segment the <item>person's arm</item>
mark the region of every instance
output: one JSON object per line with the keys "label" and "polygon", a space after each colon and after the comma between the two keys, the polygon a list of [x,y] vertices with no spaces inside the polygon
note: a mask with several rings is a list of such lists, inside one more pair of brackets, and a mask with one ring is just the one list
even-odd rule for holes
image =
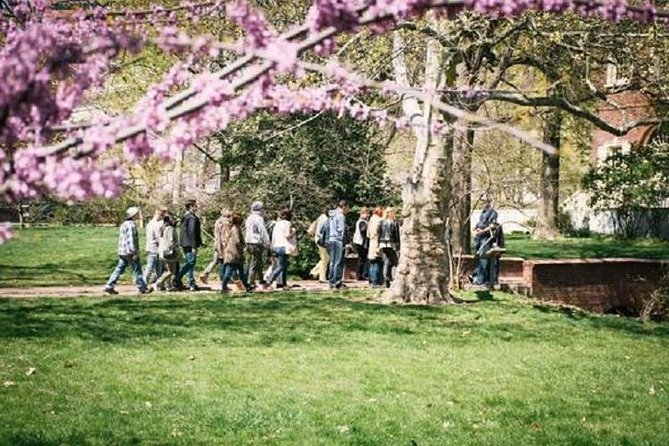
{"label": "person's arm", "polygon": [[258,227],[260,235],[262,245],[267,248],[268,247],[269,247],[271,243],[270,236],[267,230],[265,223],[263,219],[257,219],[259,220],[254,223],[259,226]]}
{"label": "person's arm", "polygon": [[138,249],[139,251],[138,242],[138,232],[136,227],[133,223],[133,225],[129,225],[129,242],[130,252],[133,256],[134,257],[138,257]]}

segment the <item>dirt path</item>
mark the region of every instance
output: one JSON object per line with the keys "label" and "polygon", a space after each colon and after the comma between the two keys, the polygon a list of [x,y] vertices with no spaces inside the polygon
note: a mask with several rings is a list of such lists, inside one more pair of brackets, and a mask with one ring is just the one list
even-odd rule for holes
{"label": "dirt path", "polygon": [[[99,286],[65,286],[43,287],[5,288],[0,288],[0,298],[24,298],[47,297],[100,296],[109,296],[103,290],[103,285]],[[264,293],[298,291],[325,291],[329,290],[328,284],[324,284],[313,280],[299,281],[289,282],[290,288],[279,290],[259,290],[254,292],[260,293]],[[134,285],[125,285],[117,285],[118,296],[137,296],[141,295]],[[211,281],[207,286],[203,286],[200,291],[194,292],[184,291],[184,293],[193,293],[216,292],[220,290],[220,282]],[[367,287],[367,282],[363,281],[347,281],[345,284],[348,289],[361,289]],[[235,289],[230,288],[233,294],[244,294],[243,290]],[[158,294],[170,294],[168,293],[158,292]]]}

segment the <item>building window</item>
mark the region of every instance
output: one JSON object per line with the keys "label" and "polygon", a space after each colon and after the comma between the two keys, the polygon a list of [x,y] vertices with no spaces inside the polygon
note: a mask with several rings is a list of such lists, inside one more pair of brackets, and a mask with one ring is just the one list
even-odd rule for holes
{"label": "building window", "polygon": [[629,142],[623,141],[619,141],[615,140],[608,143],[603,144],[598,148],[597,153],[597,165],[602,165],[608,157],[618,153],[625,154],[629,153],[631,145]]}

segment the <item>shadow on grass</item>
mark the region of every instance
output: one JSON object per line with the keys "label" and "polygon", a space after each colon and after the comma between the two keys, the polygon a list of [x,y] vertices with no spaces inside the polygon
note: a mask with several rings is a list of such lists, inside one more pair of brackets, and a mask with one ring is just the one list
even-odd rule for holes
{"label": "shadow on grass", "polygon": [[[561,309],[533,307],[506,301],[482,302],[478,305],[432,307],[426,306],[396,306],[347,300],[340,296],[293,293],[276,296],[256,296],[245,298],[222,298],[210,295],[125,299],[104,299],[0,300],[0,338],[36,338],[55,339],[71,337],[109,342],[142,342],[179,337],[193,338],[211,336],[218,343],[247,345],[251,337],[261,344],[312,342],[332,343],[348,334],[410,335],[434,336],[442,343],[480,342],[506,338],[512,332],[515,340],[551,341],[559,338],[561,329],[573,332],[574,323],[585,329],[593,327],[623,331],[635,335],[669,337],[669,324],[655,324],[650,328],[634,320],[577,313],[563,314]],[[464,330],[476,334],[464,340],[459,338]],[[572,323],[567,325],[561,317],[561,313]]]}

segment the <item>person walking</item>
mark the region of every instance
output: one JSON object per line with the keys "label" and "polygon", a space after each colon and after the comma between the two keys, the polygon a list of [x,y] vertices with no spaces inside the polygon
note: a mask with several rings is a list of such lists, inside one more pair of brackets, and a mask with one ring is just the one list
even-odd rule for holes
{"label": "person walking", "polygon": [[[178,242],[176,234],[174,218],[170,215],[166,214],[163,219],[163,224],[161,228],[161,232],[159,241],[158,252],[162,272],[155,283],[155,287],[159,290],[165,290],[169,291],[173,290],[171,280],[176,274],[178,270]],[[169,285],[165,285],[166,281]]]}
{"label": "person walking", "polygon": [[393,271],[398,266],[398,254],[400,247],[400,241],[399,226],[395,218],[395,210],[391,207],[387,207],[384,212],[384,217],[379,226],[379,246],[383,254],[383,277],[385,282],[385,286],[389,287],[394,278]]}
{"label": "person walking", "polygon": [[276,263],[267,281],[267,285],[270,286],[276,281],[276,288],[284,288],[287,284],[288,255],[291,255],[291,250],[295,248],[292,241],[295,235],[295,231],[291,222],[292,214],[289,209],[284,209],[279,212],[278,218],[272,230],[272,238],[271,243],[272,249],[276,258]]}
{"label": "person walking", "polygon": [[[199,277],[200,281],[204,284],[208,284],[208,280],[209,276],[214,269],[220,264],[220,258],[219,254],[216,249],[216,243],[214,243],[213,255],[212,259],[203,272]],[[230,220],[232,213],[229,209],[223,208],[220,213],[219,218],[216,220],[214,228],[214,235],[216,236],[218,230],[218,226],[222,224],[224,220]]]}
{"label": "person walking", "polygon": [[360,217],[356,223],[356,226],[353,238],[353,243],[358,257],[357,268],[357,280],[368,280],[368,257],[369,243],[368,230],[369,210],[366,206],[360,209]]}
{"label": "person walking", "polygon": [[270,248],[270,238],[265,223],[263,215],[263,203],[260,201],[254,201],[251,206],[251,212],[248,216],[245,222],[245,236],[246,248],[248,255],[247,269],[248,275],[248,283],[252,288],[256,288],[256,278],[260,285],[264,287],[266,283],[263,276],[263,260],[265,252]]}
{"label": "person walking", "polygon": [[344,246],[346,238],[346,225],[345,218],[349,208],[346,200],[340,200],[337,207],[334,211],[332,216],[328,221],[329,226],[328,237],[328,248],[330,256],[329,273],[329,285],[330,289],[339,289],[344,287],[343,282],[343,273],[345,257],[344,256]]}
{"label": "person walking", "polygon": [[320,234],[324,224],[328,221],[328,208],[324,207],[321,213],[318,217],[311,225],[307,232],[309,236],[313,237],[314,243],[316,244],[319,255],[319,262],[314,266],[310,272],[310,276],[318,279],[322,283],[327,283],[327,276],[329,260],[329,255],[326,246],[319,245]]}
{"label": "person walking", "polygon": [[159,245],[164,218],[168,209],[164,207],[159,207],[155,209],[153,217],[147,224],[145,229],[146,233],[146,241],[147,263],[144,271],[143,278],[147,285],[151,283],[152,276],[155,272],[155,277],[154,282],[160,277],[162,272],[160,259],[159,258]]}
{"label": "person walking", "polygon": [[218,252],[221,265],[219,268],[219,275],[221,282],[221,293],[228,293],[228,284],[236,271],[247,292],[250,292],[252,289],[247,280],[243,268],[244,238],[242,234],[241,227],[242,220],[239,215],[230,213],[228,218],[217,228],[216,235],[216,251]]}
{"label": "person walking", "polygon": [[146,283],[143,278],[139,254],[139,249],[138,232],[135,222],[138,218],[140,212],[138,207],[129,207],[125,213],[125,220],[121,225],[119,229],[118,249],[117,251],[119,260],[115,269],[110,276],[103,290],[108,294],[118,294],[115,287],[118,280],[128,266],[132,268],[134,279],[140,293],[144,294],[149,293],[153,290],[147,287]]}
{"label": "person walking", "polygon": [[199,289],[195,283],[194,272],[197,259],[197,249],[202,246],[201,229],[200,221],[195,213],[197,209],[195,200],[190,200],[186,202],[186,212],[181,222],[180,243],[185,256],[185,265],[179,270],[174,278],[174,287],[178,289],[184,289],[182,281],[183,277],[188,273],[189,287],[190,291],[196,291]]}
{"label": "person walking", "polygon": [[379,226],[381,222],[383,213],[383,208],[379,207],[375,207],[370,218],[367,229],[369,244],[368,252],[369,268],[368,273],[369,283],[372,288],[376,288],[382,286],[383,282],[382,277],[382,254],[379,245]]}

